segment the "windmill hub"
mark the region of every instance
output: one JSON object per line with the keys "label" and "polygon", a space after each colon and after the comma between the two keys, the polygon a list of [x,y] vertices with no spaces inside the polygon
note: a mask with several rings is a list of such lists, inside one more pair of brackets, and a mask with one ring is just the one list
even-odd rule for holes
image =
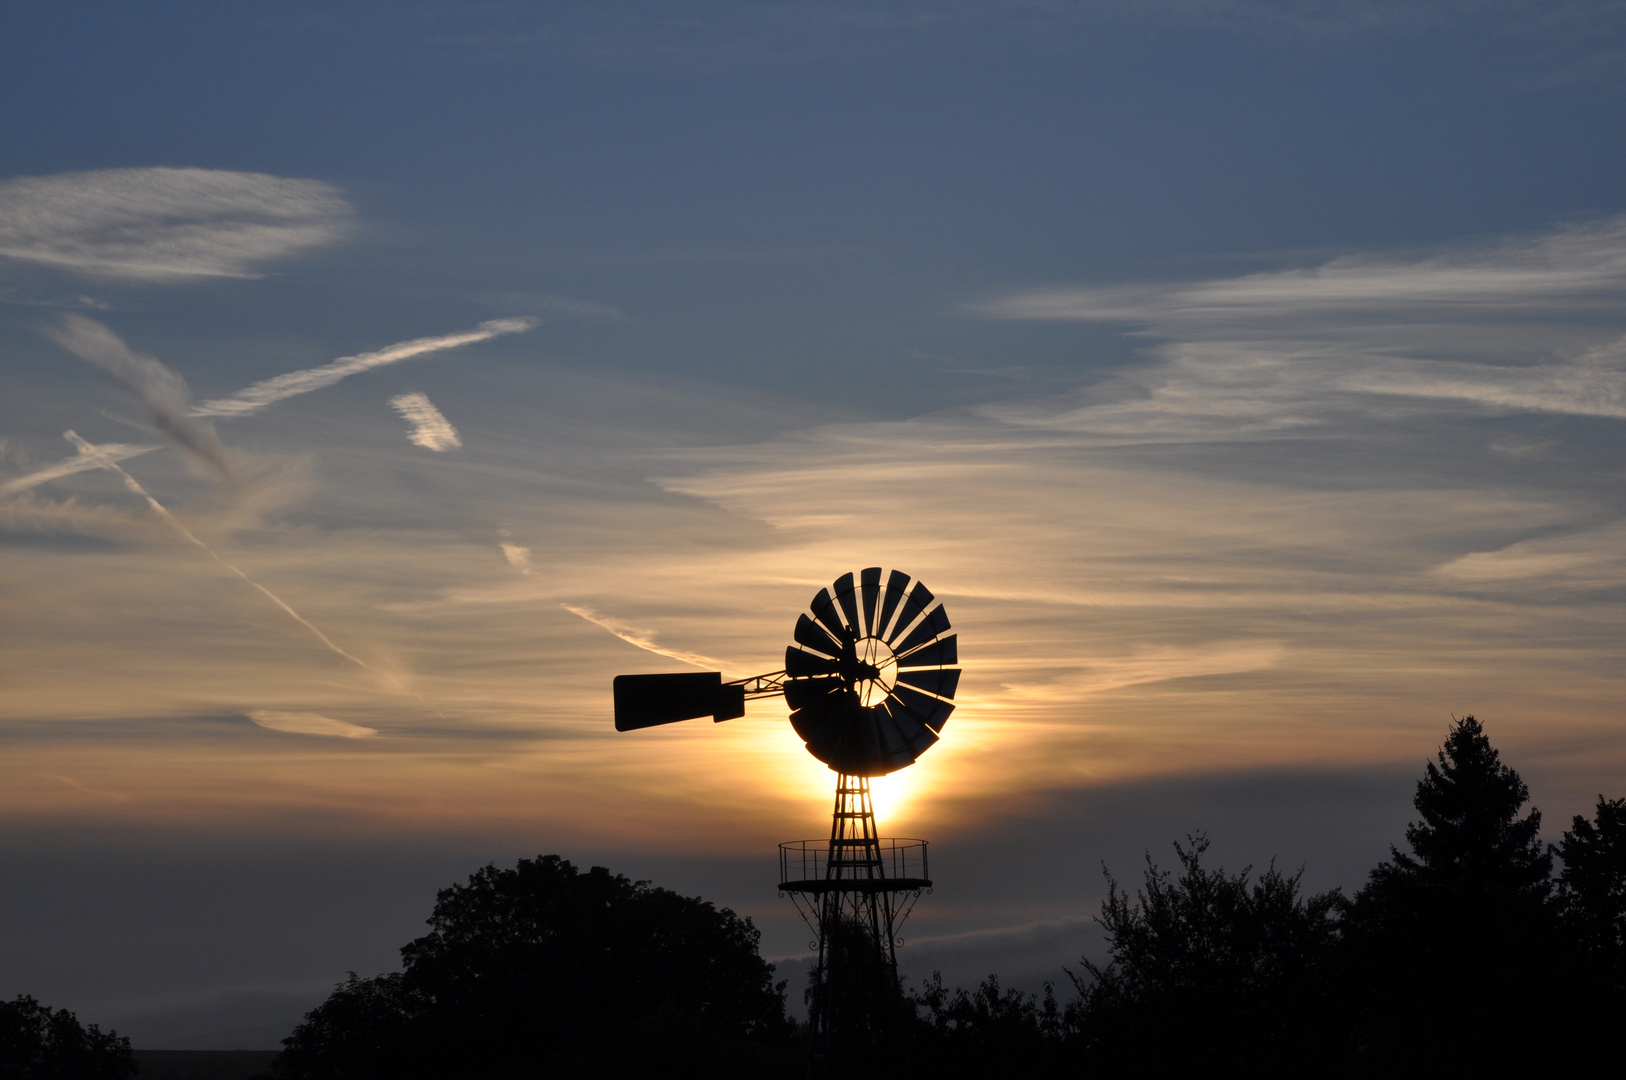
{"label": "windmill hub", "polygon": [[885,643],[874,637],[865,637],[850,648],[844,648],[838,663],[837,675],[857,697],[861,707],[871,707],[885,700],[896,682],[897,670],[895,655]]}

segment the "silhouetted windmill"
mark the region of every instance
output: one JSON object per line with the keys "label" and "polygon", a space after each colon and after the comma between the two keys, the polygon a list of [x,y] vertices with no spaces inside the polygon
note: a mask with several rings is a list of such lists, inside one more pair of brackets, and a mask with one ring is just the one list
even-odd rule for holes
{"label": "silhouetted windmill", "polygon": [[798,618],[782,671],[726,683],[719,672],[622,676],[614,680],[616,729],[624,731],[708,716],[719,722],[744,715],[744,700],[783,694],[791,709],[790,722],[810,753],[838,775],[829,841],[806,840],[780,844],[780,890],[790,895],[816,935],[818,966],[810,1013],[813,1073],[830,1077],[886,1070],[898,1062],[903,1007],[896,966],[897,930],[924,889],[930,889],[926,840],[879,837],[874,818],[869,779],[907,767],[938,740],[958,685],[957,644],[944,609],[925,585],[900,572],[873,567],[844,575],[814,597],[808,612]]}

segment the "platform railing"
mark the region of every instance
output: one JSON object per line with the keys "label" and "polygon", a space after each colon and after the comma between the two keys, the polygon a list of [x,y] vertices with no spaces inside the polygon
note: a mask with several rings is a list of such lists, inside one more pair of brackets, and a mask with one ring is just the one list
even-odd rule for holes
{"label": "platform railing", "polygon": [[799,883],[825,883],[831,881],[897,880],[903,888],[929,887],[928,841],[910,838],[880,838],[867,841],[860,839],[838,842],[832,868],[831,842],[827,839],[795,841],[779,844],[782,887]]}

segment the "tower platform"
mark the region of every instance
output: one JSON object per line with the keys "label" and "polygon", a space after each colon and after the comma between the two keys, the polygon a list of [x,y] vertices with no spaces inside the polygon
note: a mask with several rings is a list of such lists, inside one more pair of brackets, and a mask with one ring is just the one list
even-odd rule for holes
{"label": "tower platform", "polygon": [[931,889],[927,841],[913,838],[874,838],[841,841],[803,840],[779,844],[780,874],[778,889],[781,893],[801,893],[819,895],[833,891],[866,893],[887,892],[917,892]]}

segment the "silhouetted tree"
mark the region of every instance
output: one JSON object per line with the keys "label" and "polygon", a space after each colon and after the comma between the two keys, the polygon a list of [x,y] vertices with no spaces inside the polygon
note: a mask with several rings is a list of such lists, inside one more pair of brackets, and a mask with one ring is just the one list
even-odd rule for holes
{"label": "silhouetted tree", "polygon": [[1626,989],[1626,799],[1606,800],[1599,795],[1594,822],[1577,814],[1556,851],[1564,864],[1560,878],[1560,905],[1580,951],[1608,976],[1618,989]]}
{"label": "silhouetted tree", "polygon": [[1405,831],[1410,853],[1391,848],[1391,858],[1374,869],[1352,904],[1348,921],[1350,1007],[1357,1017],[1364,1068],[1394,1075],[1485,1075],[1552,1062],[1538,1028],[1548,1019],[1556,965],[1550,854],[1539,838],[1541,815],[1535,808],[1520,817],[1529,791],[1516,772],[1503,764],[1479,723],[1470,715],[1455,723],[1417,788],[1413,804],[1421,817]]}
{"label": "silhouetted tree", "polygon": [[759,932],[731,911],[596,868],[585,873],[551,854],[504,870],[488,865],[464,883],[439,892],[427,935],[402,948],[403,972],[374,979],[350,978],[287,1039],[276,1070],[283,1078],[398,1077],[473,1078],[546,1075],[618,1075],[709,1076],[748,1075],[782,1051],[792,1029],[783,1012],[783,989],[758,953]]}
{"label": "silhouetted tree", "polygon": [[920,1014],[916,1027],[915,1052],[916,1074],[925,1077],[995,1080],[1002,1078],[1038,1078],[1061,1074],[1066,1018],[1048,983],[1042,999],[1015,989],[1001,990],[997,976],[990,975],[973,991],[947,989],[937,971],[912,1000]]}
{"label": "silhouetted tree", "polygon": [[1089,978],[1072,977],[1080,997],[1069,1009],[1075,1047],[1088,1072],[1109,1076],[1154,1077],[1246,1071],[1256,1075],[1303,1075],[1308,1062],[1322,1062],[1338,1053],[1337,1025],[1329,1010],[1333,947],[1339,932],[1340,895],[1334,891],[1307,898],[1300,895],[1301,873],[1286,877],[1272,867],[1250,882],[1251,867],[1233,876],[1200,865],[1209,840],[1201,833],[1175,846],[1182,869],[1178,877],[1156,867],[1148,854],[1143,887],[1133,899],[1108,875],[1109,893],[1097,920],[1107,933],[1110,961],[1105,967],[1083,960]]}
{"label": "silhouetted tree", "polygon": [[42,1005],[32,997],[20,995],[12,1001],[0,1002],[0,1076],[8,1080],[123,1080],[136,1071],[129,1039],[117,1035],[116,1031],[101,1032],[98,1025],[82,1026],[73,1012]]}
{"label": "silhouetted tree", "polygon": [[1567,1006],[1564,1011],[1563,1043],[1574,1061],[1618,1053],[1617,1029],[1626,1010],[1626,799],[1605,800],[1600,794],[1593,822],[1577,814],[1556,850],[1563,863],[1559,884],[1559,905],[1571,962],[1566,974]]}

